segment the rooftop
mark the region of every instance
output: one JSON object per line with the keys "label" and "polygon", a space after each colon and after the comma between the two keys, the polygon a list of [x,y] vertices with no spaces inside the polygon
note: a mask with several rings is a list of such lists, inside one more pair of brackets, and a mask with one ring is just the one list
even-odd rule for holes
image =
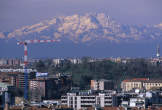
{"label": "rooftop", "polygon": [[12,86],[12,85],[5,83],[0,82],[0,87],[3,87]]}
{"label": "rooftop", "polygon": [[134,82],[141,81],[148,81],[150,79],[148,78],[134,78],[132,79],[127,79],[122,81],[125,82],[133,82],[136,81]]}
{"label": "rooftop", "polygon": [[10,72],[20,72],[24,73],[26,70],[28,73],[33,72],[37,72],[37,70],[35,69],[26,69],[28,70],[22,69],[0,69],[0,72],[7,72],[5,73]]}
{"label": "rooftop", "polygon": [[160,79],[156,79],[142,78],[133,78],[135,79],[131,79],[123,80],[123,82],[138,82],[151,83],[162,83],[162,80]]}

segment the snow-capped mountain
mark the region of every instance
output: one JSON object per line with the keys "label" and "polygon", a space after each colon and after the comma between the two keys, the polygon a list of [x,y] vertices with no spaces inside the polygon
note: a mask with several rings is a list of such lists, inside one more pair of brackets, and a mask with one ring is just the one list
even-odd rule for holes
{"label": "snow-capped mountain", "polygon": [[35,39],[58,39],[62,40],[67,39],[74,42],[74,43],[78,43],[82,42],[83,43],[88,42],[92,42],[94,43],[98,41],[103,41],[118,42],[130,42],[135,41],[135,42],[139,41],[152,40],[157,40],[161,39],[162,33],[162,24],[154,25],[127,25],[118,23],[114,20],[112,19],[108,16],[103,13],[99,13],[97,14],[91,14],[79,15],[77,14],[69,16],[63,16],[55,17],[52,19],[43,21],[36,24],[24,26],[18,29],[16,29],[11,32],[1,32],[0,34],[0,38],[3,39],[14,39],[18,40]]}
{"label": "snow-capped mountain", "polygon": [[[122,56],[126,56],[124,53],[132,55],[136,55],[136,53],[142,53],[144,49],[147,57],[147,54],[153,55],[150,52],[149,46],[151,46],[153,53],[153,46],[156,48],[156,44],[162,41],[162,23],[155,25],[133,25],[121,24],[114,20],[109,16],[108,16],[103,13],[99,13],[95,14],[87,13],[88,14],[80,15],[77,14],[69,16],[60,16],[31,25],[27,25],[9,32],[0,32],[0,49],[2,52],[0,56],[7,56],[5,55],[15,56],[19,54],[18,46],[17,48],[16,43],[18,41],[41,39],[59,39],[61,44],[57,46],[56,44],[53,48],[46,45],[44,50],[53,51],[52,49],[55,48],[56,50],[63,51],[60,53],[54,52],[54,55],[60,56],[60,54],[65,56],[69,56],[73,55],[78,56],[89,56],[93,55],[100,56],[111,56],[115,55],[117,56],[121,55]],[[33,50],[37,55],[39,52],[38,46],[36,53],[33,48]],[[18,52],[12,52],[9,50],[14,50]],[[149,43],[153,43],[153,45],[147,45]],[[68,49],[70,53],[66,52]],[[135,45],[137,46],[132,46],[132,44]]]}

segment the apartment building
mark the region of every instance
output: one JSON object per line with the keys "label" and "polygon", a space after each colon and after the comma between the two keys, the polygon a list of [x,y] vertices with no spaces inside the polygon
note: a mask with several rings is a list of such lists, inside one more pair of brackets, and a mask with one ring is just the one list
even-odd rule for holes
{"label": "apartment building", "polygon": [[117,97],[116,94],[110,93],[100,93],[96,94],[86,93],[66,93],[68,94],[61,97],[61,102],[62,106],[66,106],[70,108],[73,108],[75,110],[84,109],[90,107],[104,107],[113,106],[117,106],[117,99],[116,101]]}
{"label": "apartment building", "polygon": [[[24,76],[25,78],[25,73],[19,73],[18,75],[17,73],[16,82],[16,87],[21,88],[25,88],[25,83]],[[32,73],[28,73],[28,80],[31,80],[35,78],[35,73],[30,72]],[[29,83],[28,86],[29,88]]]}
{"label": "apartment building", "polygon": [[15,96],[11,94],[11,91],[15,89],[14,86],[10,85],[11,84],[1,83],[0,81],[0,110],[5,110],[4,107],[6,103],[10,105],[14,105],[15,100]]}
{"label": "apartment building", "polygon": [[20,66],[20,65],[23,61],[20,59],[0,59],[0,66]]}
{"label": "apartment building", "polygon": [[59,80],[55,78],[51,78],[47,77],[45,78],[36,78],[29,81],[29,88],[30,92],[34,93],[33,94],[32,97],[31,97],[33,101],[41,101],[41,99],[48,99],[52,97],[50,96],[54,96],[53,93],[57,87],[58,85],[55,83]]}
{"label": "apartment building", "polygon": [[139,89],[142,90],[140,89],[150,90],[155,88],[159,88],[162,87],[162,80],[155,79],[143,78],[135,78],[133,79],[123,80],[121,84],[121,87],[123,91],[129,91],[133,89]]}
{"label": "apartment building", "polygon": [[46,82],[45,84],[46,81],[43,79],[33,79],[29,81],[29,86],[30,94],[31,92],[30,99],[33,101],[37,101],[35,102],[39,101],[37,102],[41,101],[42,97],[45,97],[46,84],[45,86]]}
{"label": "apartment building", "polygon": [[[25,82],[24,78],[25,74],[25,70],[23,69],[0,69],[0,82],[2,82],[10,84],[18,88],[24,88],[25,86]],[[27,70],[28,76],[28,80],[30,80],[34,78],[35,78],[35,76],[36,70],[28,69]]]}
{"label": "apartment building", "polygon": [[156,79],[149,79],[151,80],[147,80],[143,82],[143,86],[146,90],[150,90],[156,88],[161,88],[162,86],[162,80]]}

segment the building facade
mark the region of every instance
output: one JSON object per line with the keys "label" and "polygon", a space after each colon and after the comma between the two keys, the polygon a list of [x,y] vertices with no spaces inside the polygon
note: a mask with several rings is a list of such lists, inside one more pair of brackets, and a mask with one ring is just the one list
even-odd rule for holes
{"label": "building facade", "polygon": [[42,79],[33,79],[29,81],[29,88],[31,95],[30,93],[30,98],[34,101],[41,101],[41,98],[44,97],[45,97],[45,93],[46,85],[45,87],[46,81]]}
{"label": "building facade", "polygon": [[[0,78],[0,82],[2,82],[10,84],[18,88],[22,88],[22,90],[25,86],[25,82],[24,78],[25,74],[24,71],[26,70],[22,69],[0,69],[0,74],[1,74]],[[35,76],[36,70],[28,69],[27,68],[28,76],[28,80],[34,79],[36,75]]]}
{"label": "building facade", "polygon": [[15,99],[14,95],[11,95],[12,92],[11,91],[15,89],[14,86],[11,85],[6,83],[1,83],[0,81],[0,109],[4,109],[4,108],[6,104],[13,105],[14,103],[14,99]]}
{"label": "building facade", "polygon": [[114,87],[114,85],[112,81],[110,80],[106,80],[103,79],[99,80],[91,80],[91,85],[90,83],[91,89],[92,90],[112,90]]}
{"label": "building facade", "polygon": [[133,79],[127,80],[122,81],[121,86],[121,87],[123,91],[129,91],[135,89],[141,89],[150,90],[155,88],[159,88],[162,87],[162,80],[153,79],[143,78],[137,78]]}
{"label": "building facade", "polygon": [[82,94],[78,93],[80,94],[74,93],[67,93],[67,95],[61,97],[61,102],[62,106],[66,106],[70,108],[73,108],[75,110],[84,109],[90,107],[104,107],[113,106],[117,106],[117,99],[116,101],[117,96],[114,94],[110,93],[106,93],[90,94]]}
{"label": "building facade", "polygon": [[54,98],[54,94],[56,89],[57,89],[58,85],[56,84],[57,80],[58,79],[52,78],[35,78],[37,79],[33,79],[29,81],[29,89],[32,94],[31,99],[35,101],[41,101],[43,99],[49,99]]}
{"label": "building facade", "polygon": [[[21,88],[25,88],[25,83],[24,76],[25,78],[25,73],[19,73],[18,75],[17,73],[16,83],[16,87]],[[33,72],[29,73],[28,74],[28,81],[34,79],[35,77],[35,73]],[[29,84],[28,82],[28,86],[29,88]]]}

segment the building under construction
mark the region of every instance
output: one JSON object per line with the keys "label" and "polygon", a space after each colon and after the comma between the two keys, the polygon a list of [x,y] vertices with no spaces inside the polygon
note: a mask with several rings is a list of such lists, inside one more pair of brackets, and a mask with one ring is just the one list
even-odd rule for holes
{"label": "building under construction", "polygon": [[[0,82],[7,83],[7,84],[11,84],[11,85],[16,87],[19,88],[24,89],[25,87],[25,82],[24,78],[25,76],[24,69],[0,69]],[[28,78],[29,80],[34,79],[36,75],[34,74],[36,74],[36,70],[28,69],[27,68],[28,74]]]}

